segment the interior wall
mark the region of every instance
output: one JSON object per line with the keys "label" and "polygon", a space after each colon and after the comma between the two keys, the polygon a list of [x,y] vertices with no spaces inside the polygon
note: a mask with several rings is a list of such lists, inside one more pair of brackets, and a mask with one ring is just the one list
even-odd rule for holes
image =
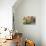
{"label": "interior wall", "polygon": [[[14,14],[14,18],[15,22],[14,21],[15,27],[16,30],[17,28],[18,32],[22,32],[23,33],[25,38],[34,40],[36,44],[36,46],[41,46],[41,33],[40,35],[41,31],[41,24],[40,26],[41,18],[41,0],[23,0],[22,4],[21,2],[19,6],[18,4],[18,7],[15,9],[13,10],[15,10],[13,14]],[[35,16],[36,18],[36,24],[32,25],[25,25],[21,22],[24,21],[21,19],[25,16]],[[16,6],[16,5],[15,4],[15,6]]]}
{"label": "interior wall", "polygon": [[41,38],[42,42],[42,46],[46,46],[46,0],[42,0],[41,3],[41,16],[42,14],[41,19],[41,36],[42,40]]}
{"label": "interior wall", "polygon": [[7,27],[8,29],[12,29],[12,8],[13,4],[17,1],[15,0],[0,0],[0,27]]}

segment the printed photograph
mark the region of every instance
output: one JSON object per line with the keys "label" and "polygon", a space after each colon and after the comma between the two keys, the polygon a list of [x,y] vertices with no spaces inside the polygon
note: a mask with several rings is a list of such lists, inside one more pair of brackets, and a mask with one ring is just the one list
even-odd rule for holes
{"label": "printed photograph", "polygon": [[23,20],[23,24],[35,24],[36,22],[36,18],[33,16],[27,16],[25,17],[24,15]]}

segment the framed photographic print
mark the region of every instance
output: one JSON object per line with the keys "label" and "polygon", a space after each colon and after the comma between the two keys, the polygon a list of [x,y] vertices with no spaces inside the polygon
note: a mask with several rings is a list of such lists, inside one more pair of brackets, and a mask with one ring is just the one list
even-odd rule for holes
{"label": "framed photographic print", "polygon": [[25,17],[24,15],[23,20],[23,24],[35,24],[36,22],[36,17],[34,16],[27,16]]}

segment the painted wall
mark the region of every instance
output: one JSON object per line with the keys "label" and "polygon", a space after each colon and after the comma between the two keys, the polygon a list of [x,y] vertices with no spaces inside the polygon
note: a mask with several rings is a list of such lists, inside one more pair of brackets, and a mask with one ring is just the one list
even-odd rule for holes
{"label": "painted wall", "polygon": [[42,14],[41,19],[41,34],[42,42],[42,46],[46,46],[46,0],[42,0],[41,3],[41,16]]}
{"label": "painted wall", "polygon": [[12,7],[16,0],[0,0],[0,27],[8,27],[6,28],[12,29]]}
{"label": "painted wall", "polygon": [[[16,5],[14,5],[13,10],[14,17],[15,23],[14,21],[15,27],[16,30],[17,28],[18,32],[23,32],[25,38],[34,40],[36,44],[36,46],[41,46],[41,24],[40,26],[41,20],[41,0],[23,0],[19,5],[18,4],[16,8]],[[24,25],[22,22],[22,18],[25,16],[35,16],[36,18],[36,24],[34,25]]]}

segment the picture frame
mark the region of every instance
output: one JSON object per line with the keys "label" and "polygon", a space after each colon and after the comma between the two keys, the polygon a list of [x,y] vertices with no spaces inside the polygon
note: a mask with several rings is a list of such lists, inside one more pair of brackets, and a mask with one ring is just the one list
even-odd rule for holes
{"label": "picture frame", "polygon": [[23,19],[23,24],[35,24],[36,22],[36,17],[34,16],[24,16]]}

